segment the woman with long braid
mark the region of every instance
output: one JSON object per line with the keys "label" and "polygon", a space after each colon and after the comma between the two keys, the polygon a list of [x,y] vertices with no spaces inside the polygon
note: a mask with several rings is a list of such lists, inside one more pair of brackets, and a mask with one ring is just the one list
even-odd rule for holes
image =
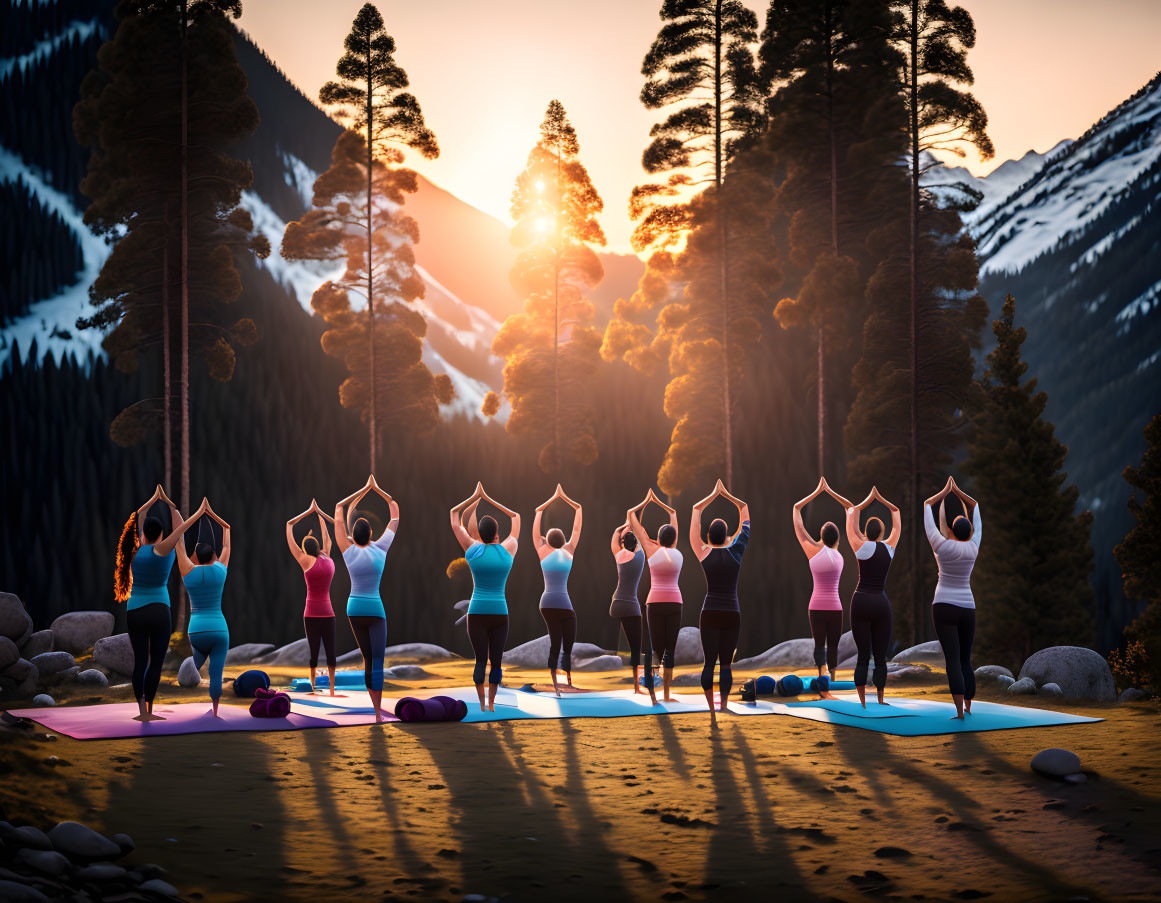
{"label": "woman with long braid", "polygon": [[[184,522],[178,510],[159,484],[148,501],[132,515],[122,534],[115,571],[115,587],[117,599],[126,603],[127,629],[134,658],[132,684],[140,713],[133,719],[143,722],[165,719],[153,713],[153,705],[172,631],[170,599],[168,582],[176,556],[175,550],[187,530],[196,522],[198,514]],[[159,518],[146,515],[159,499],[169,506],[171,532],[163,538],[164,526]]]}
{"label": "woman with long braid", "polygon": [[[347,567],[351,582],[351,589],[347,605],[347,616],[364,660],[364,682],[375,710],[377,722],[382,722],[381,706],[383,679],[383,666],[386,643],[386,617],[380,593],[380,585],[387,555],[398,530],[400,510],[395,500],[377,485],[374,476],[370,475],[364,487],[338,503],[334,513],[335,538]],[[390,521],[378,539],[372,541],[371,523],[365,517],[358,517],[350,527],[346,521],[357,509],[359,502],[372,490],[384,499],[390,508]]]}
{"label": "woman with long braid", "polygon": [[627,522],[614,529],[610,546],[617,568],[618,579],[609,610],[610,616],[617,618],[629,644],[634,688],[634,693],[642,693],[639,677],[642,642],[642,613],[638,595],[638,588],[645,564],[645,556]]}
{"label": "woman with long braid", "polygon": [[[318,508],[317,501],[313,499],[310,508],[286,522],[286,540],[291,553],[302,569],[306,587],[306,598],[303,619],[310,657],[311,693],[315,692],[315,686],[320,644],[325,651],[331,697],[335,695],[336,657],[335,653],[336,621],[330,596],[330,589],[336,566],[330,555],[332,544],[327,522],[330,518]],[[317,514],[321,540],[313,536],[313,530],[298,544],[293,537],[294,526],[312,514]]]}
{"label": "woman with long braid", "polygon": [[[663,701],[672,701],[670,693],[682,611],[682,597],[678,583],[684,555],[676,548],[678,533],[676,510],[662,502],[650,489],[644,500],[626,513],[626,518],[648,561],[651,580],[650,590],[646,600],[647,624],[653,648],[661,657],[663,672]],[[639,515],[651,503],[655,503],[669,514],[669,522],[659,529],[656,539],[649,536],[640,522]],[[646,663],[651,675],[652,661]]]}
{"label": "woman with long braid", "polygon": [[[701,681],[711,716],[711,726],[717,725],[713,695],[713,673],[715,665],[719,662],[720,712],[728,712],[727,703],[732,684],[732,663],[740,632],[740,606],[737,589],[742,559],[750,537],[750,515],[748,504],[731,495],[719,478],[711,494],[693,506],[690,528],[690,543],[702,566],[707,585],[707,591],[700,615],[699,626],[704,657]],[[710,524],[707,536],[708,542],[702,540],[702,513],[720,495],[735,505],[739,514],[739,527],[732,536],[728,534],[728,525],[719,517]]]}
{"label": "woman with long braid", "polygon": [[[869,661],[873,653],[875,663],[873,679],[879,704],[885,705],[884,694],[887,672],[887,655],[893,627],[893,615],[890,603],[885,593],[885,583],[901,533],[900,509],[881,495],[875,486],[860,505],[848,508],[846,519],[847,536],[858,561],[859,581],[851,601],[850,614],[851,626],[857,652],[854,680],[860,701],[864,708]],[[889,536],[883,540],[884,525],[878,517],[871,517],[864,528],[860,528],[860,513],[876,499],[891,510],[892,528]]]}
{"label": "woman with long braid", "polygon": [[[568,594],[567,583],[583,524],[582,507],[567,496],[558,482],[554,495],[537,507],[532,530],[534,547],[540,559],[544,582],[544,590],[540,602],[540,612],[548,630],[549,640],[548,668],[555,694],[560,695],[557,676],[558,667],[565,672],[568,687],[572,688],[571,669],[571,655],[577,632],[577,617]],[[568,540],[560,529],[554,528],[542,536],[541,525],[544,510],[559,498],[574,509],[573,523]]]}
{"label": "woman with long braid", "polygon": [[[451,509],[450,518],[453,531],[463,550],[473,578],[473,591],[467,613],[467,632],[476,657],[473,678],[477,690],[481,711],[494,711],[495,698],[502,678],[502,659],[508,632],[508,611],[506,597],[506,584],[518,546],[521,521],[520,515],[491,499],[479,481],[472,495]],[[480,501],[486,501],[510,518],[510,533],[503,542],[498,541],[499,526],[494,518],[486,514],[476,522],[475,509]],[[489,662],[488,695],[485,703],[484,681],[486,667]],[[470,509],[470,522],[465,527],[464,514]]]}
{"label": "woman with long braid", "polygon": [[191,520],[195,520],[204,514],[219,524],[223,530],[221,555],[216,554],[213,544],[199,541],[195,548],[196,565],[188,556],[184,542],[177,543],[177,561],[189,596],[191,610],[187,632],[197,670],[208,660],[209,664],[210,693],[214,717],[217,716],[222,687],[222,675],[229,646],[229,629],[222,611],[222,598],[231,552],[231,526],[213,511],[207,499],[203,498],[202,504]]}

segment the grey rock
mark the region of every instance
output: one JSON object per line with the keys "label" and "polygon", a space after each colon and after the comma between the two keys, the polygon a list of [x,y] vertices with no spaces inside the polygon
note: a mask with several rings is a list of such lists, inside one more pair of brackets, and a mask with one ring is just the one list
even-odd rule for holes
{"label": "grey rock", "polygon": [[1060,687],[1054,683],[1046,683],[1038,688],[1038,694],[1047,697],[1062,697],[1063,693]]}
{"label": "grey rock", "polygon": [[930,641],[907,648],[893,657],[892,661],[904,663],[923,663],[931,665],[943,665],[945,661],[941,646],[938,641]]}
{"label": "grey rock", "polygon": [[14,682],[16,694],[25,696],[33,693],[39,678],[39,672],[35,665],[25,659],[19,659],[9,667],[3,674]]}
{"label": "grey rock", "polygon": [[130,835],[123,833],[113,834],[111,839],[121,850],[123,855],[133,852],[136,848],[135,843]]}
{"label": "grey rock", "polygon": [[21,641],[33,631],[33,623],[22,602],[15,594],[0,592],[0,635],[17,642]]}
{"label": "grey rock", "polygon": [[[503,665],[511,667],[547,670],[549,648],[550,644],[548,636],[545,635],[505,651],[503,658]],[[583,660],[597,657],[605,654],[604,650],[592,644],[586,643],[575,643],[573,649],[573,660]]]}
{"label": "grey rock", "polygon": [[176,888],[159,878],[154,878],[139,884],[139,890],[145,891],[172,898],[178,898],[179,894]]}
{"label": "grey rock", "polygon": [[126,874],[126,868],[112,863],[103,862],[90,865],[80,869],[77,873],[78,878],[85,881],[104,882],[123,878]]}
{"label": "grey rock", "polygon": [[998,688],[1006,690],[1015,683],[1015,679],[1013,677],[1009,677],[1002,675],[1000,675],[995,678],[995,683]]}
{"label": "grey rock", "polygon": [[252,664],[259,664],[286,667],[308,667],[310,662],[310,655],[307,638],[299,639],[252,660]]}
{"label": "grey rock", "polygon": [[1130,687],[1122,691],[1118,697],[1118,701],[1123,702],[1138,701],[1147,698],[1148,694],[1144,691],[1137,688]]}
{"label": "grey rock", "polygon": [[681,666],[700,664],[704,661],[704,653],[701,641],[700,630],[696,627],[688,626],[680,629],[675,649],[674,661],[676,665]]}
{"label": "grey rock", "polygon": [[105,637],[97,640],[94,646],[93,659],[95,664],[123,676],[131,676],[133,672],[134,656],[128,634],[124,633]]}
{"label": "grey rock", "polygon": [[18,846],[41,850],[52,850],[52,843],[44,832],[33,826],[22,826],[14,829],[5,841]]}
{"label": "grey rock", "polygon": [[1020,672],[1020,678],[1031,678],[1036,684],[1055,683],[1061,688],[1063,696],[1069,698],[1111,702],[1116,700],[1115,683],[1107,662],[1102,656],[1090,649],[1073,646],[1057,646],[1040,650],[1026,660]]}
{"label": "grey rock", "polygon": [[16,643],[11,639],[5,636],[0,635],[0,671],[3,671],[9,667],[21,658],[21,652]]}
{"label": "grey rock", "polygon": [[734,670],[794,670],[813,667],[813,657],[814,641],[810,638],[787,640],[755,656],[734,662]]}
{"label": "grey rock", "polygon": [[1004,667],[995,665],[985,665],[978,668],[974,672],[978,683],[995,682],[998,677],[1005,677],[1015,680],[1015,677],[1010,670]]}
{"label": "grey rock", "polygon": [[388,646],[385,651],[385,658],[393,660],[409,659],[415,661],[429,661],[445,659],[454,659],[458,657],[443,647],[428,643],[408,643]]}
{"label": "grey rock", "polygon": [[410,664],[401,664],[384,669],[384,676],[390,679],[407,680],[416,680],[435,676],[418,665]]}
{"label": "grey rock", "polygon": [[917,683],[925,681],[941,680],[942,678],[927,665],[922,663],[906,664],[892,663],[888,667],[888,682],[893,683]]}
{"label": "grey rock", "polygon": [[678,688],[691,688],[695,687],[700,688],[700,674],[695,672],[675,675],[670,686]]}
{"label": "grey rock", "polygon": [[[853,661],[857,655],[857,648],[854,640],[852,631],[847,631],[841,635],[838,645],[838,659],[840,663],[848,660],[852,660],[851,668],[854,667]],[[842,669],[841,663],[839,668]]]}
{"label": "grey rock", "polygon": [[193,688],[199,686],[201,681],[201,676],[195,664],[193,656],[186,658],[182,663],[179,669],[178,676],[178,682],[180,686],[187,688]]}
{"label": "grey rock", "polygon": [[225,665],[247,664],[262,656],[266,655],[275,650],[275,645],[266,643],[245,643],[229,649],[225,661]]}
{"label": "grey rock", "polygon": [[619,670],[625,666],[620,657],[616,655],[602,655],[577,661],[574,654],[573,670],[580,672],[606,672]]}
{"label": "grey rock", "polygon": [[336,661],[336,665],[341,666],[355,664],[362,665],[362,655],[360,650],[357,648],[346,653],[337,656]]}
{"label": "grey rock", "polygon": [[32,868],[44,874],[55,877],[61,876],[67,873],[70,867],[69,861],[65,856],[58,852],[50,850],[37,850],[25,848],[17,854],[17,859]]}
{"label": "grey rock", "polygon": [[37,667],[40,676],[50,676],[76,666],[76,661],[70,653],[63,651],[54,651],[40,654],[29,660]]}
{"label": "grey rock", "polygon": [[52,651],[54,647],[54,635],[51,628],[34,632],[24,639],[20,646],[22,656],[31,660],[38,655]]}
{"label": "grey rock", "polygon": [[8,903],[41,903],[50,899],[38,890],[28,885],[5,879],[0,879],[0,899]]}
{"label": "grey rock", "polygon": [[67,821],[55,825],[48,833],[48,837],[56,850],[72,858],[86,861],[105,860],[122,856],[121,849],[115,842],[79,822]]}
{"label": "grey rock", "polygon": [[1068,750],[1057,748],[1048,748],[1037,753],[1030,762],[1033,770],[1043,775],[1060,778],[1064,778],[1081,771],[1081,761],[1076,754]]}
{"label": "grey rock", "polygon": [[172,647],[167,648],[162,667],[163,672],[173,672],[177,671],[183,659],[182,655],[176,648]]}
{"label": "grey rock", "polygon": [[840,656],[839,662],[836,667],[836,671],[853,670],[857,663],[857,655],[845,659]]}
{"label": "grey rock", "polygon": [[110,636],[114,628],[115,620],[111,612],[90,610],[65,613],[55,619],[51,626],[55,642],[55,648],[78,655],[94,646],[97,641]]}
{"label": "grey rock", "polygon": [[52,676],[57,681],[70,681],[75,680],[81,669],[78,665],[71,667]]}
{"label": "grey rock", "polygon": [[108,687],[109,683],[108,679],[104,673],[95,669],[89,669],[79,672],[76,676],[77,683],[87,686],[102,687]]}
{"label": "grey rock", "polygon": [[45,694],[38,694],[32,699],[33,704],[38,707],[48,707],[55,706],[55,701],[52,696]]}
{"label": "grey rock", "polygon": [[1033,695],[1036,691],[1036,683],[1030,678],[1021,678],[1007,687],[1007,693],[1014,695]]}
{"label": "grey rock", "polygon": [[1074,784],[1082,784],[1087,782],[1088,778],[1086,774],[1082,772],[1078,772],[1076,773],[1064,776],[1064,779],[1067,783]]}

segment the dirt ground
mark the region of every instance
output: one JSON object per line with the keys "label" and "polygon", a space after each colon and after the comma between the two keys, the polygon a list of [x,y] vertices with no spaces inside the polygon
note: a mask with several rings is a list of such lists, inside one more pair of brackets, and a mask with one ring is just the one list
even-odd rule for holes
{"label": "dirt ground", "polygon": [[[1056,700],[1053,707],[1108,719],[1102,723],[909,738],[779,716],[726,718],[711,732],[707,715],[374,726],[264,733],[227,733],[84,742],[45,732],[0,731],[0,802],[9,820],[43,824],[74,817],[108,833],[127,832],[138,843],[134,861],[159,863],[186,897],[211,900],[462,899],[470,893],[519,901],[638,900],[961,899],[1159,899],[1161,893],[1161,707],[1156,702],[1076,707]],[[1076,786],[1049,781],[1029,770],[1031,756],[1052,745],[1078,753],[1090,780]],[[398,691],[471,683],[467,663],[424,666],[439,677],[398,687]],[[204,700],[206,690],[182,691],[166,676],[159,702]],[[578,684],[594,688],[629,686],[628,677],[578,674]],[[914,697],[940,693],[938,683],[888,691]],[[511,669],[504,678],[513,687],[545,675]],[[107,693],[102,701],[129,701],[128,689]],[[59,703],[97,701],[80,693]]]}

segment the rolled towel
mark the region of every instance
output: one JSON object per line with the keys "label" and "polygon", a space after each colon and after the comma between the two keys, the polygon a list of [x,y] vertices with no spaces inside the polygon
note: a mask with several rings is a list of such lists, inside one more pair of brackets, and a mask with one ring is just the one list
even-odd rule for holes
{"label": "rolled towel", "polygon": [[801,678],[794,674],[789,674],[784,676],[777,681],[776,688],[778,695],[785,697],[790,697],[800,695],[803,691],[804,686]]}
{"label": "rolled towel", "polygon": [[234,681],[233,689],[237,697],[244,698],[255,698],[257,689],[269,690],[270,684],[269,676],[261,670],[248,670],[239,675]]}
{"label": "rolled towel", "polygon": [[768,696],[773,695],[776,691],[776,679],[767,675],[763,675],[755,678],[755,694],[761,696]]}
{"label": "rolled towel", "polygon": [[252,717],[271,718],[284,718],[289,715],[291,706],[290,698],[287,694],[259,687],[255,692],[256,697],[249,710]]}

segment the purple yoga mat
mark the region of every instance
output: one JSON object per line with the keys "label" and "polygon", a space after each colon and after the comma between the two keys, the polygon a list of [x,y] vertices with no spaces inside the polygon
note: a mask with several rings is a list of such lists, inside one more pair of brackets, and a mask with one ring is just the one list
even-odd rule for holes
{"label": "purple yoga mat", "polygon": [[427,698],[404,697],[397,702],[394,710],[397,717],[404,722],[435,721],[460,721],[467,715],[466,703],[448,696],[441,695]]}
{"label": "purple yoga mat", "polygon": [[[11,714],[32,720],[49,729],[79,740],[133,738],[229,731],[277,731],[364,725],[374,724],[374,713],[327,713],[306,715],[293,712],[284,718],[256,718],[250,715],[247,707],[224,704],[219,706],[219,718],[214,718],[209,702],[158,706],[154,712],[167,720],[143,723],[132,720],[138,709],[137,703],[125,703],[37,708],[11,710]],[[388,721],[398,720],[393,716],[384,712],[384,719]]]}

